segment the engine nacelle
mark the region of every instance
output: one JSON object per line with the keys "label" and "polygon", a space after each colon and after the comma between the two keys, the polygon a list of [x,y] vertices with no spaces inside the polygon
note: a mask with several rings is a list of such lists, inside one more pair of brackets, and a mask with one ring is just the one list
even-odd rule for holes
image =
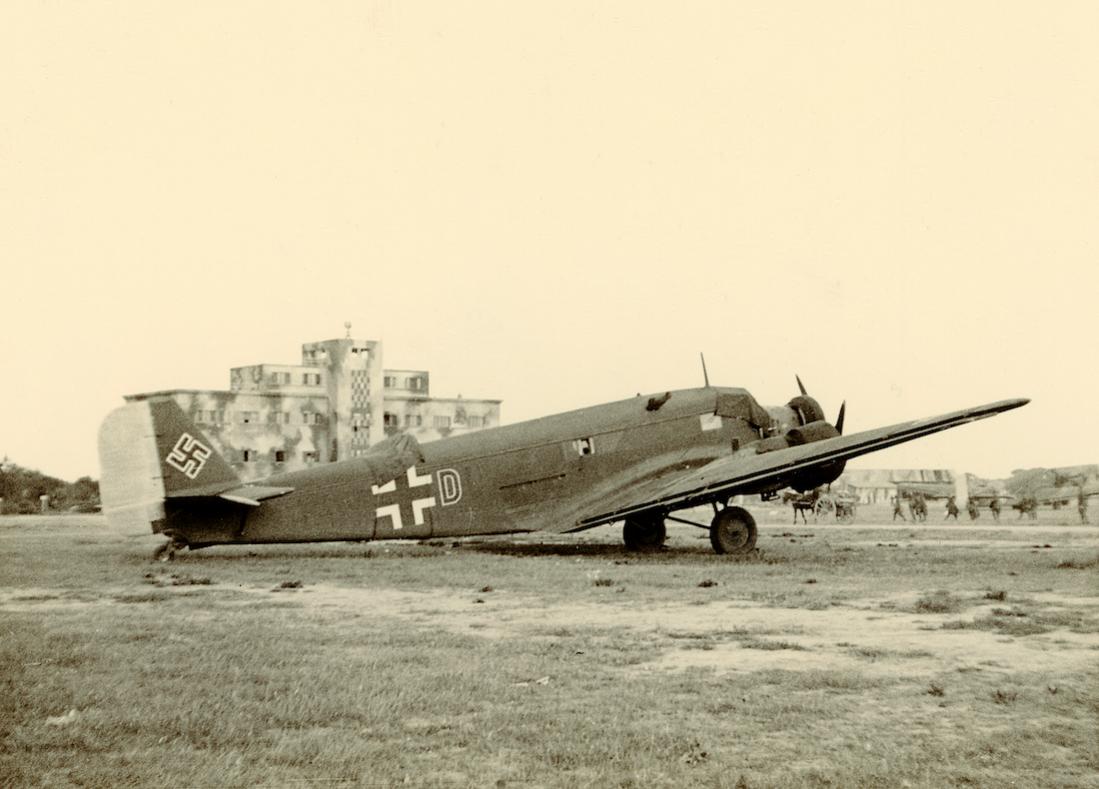
{"label": "engine nacelle", "polygon": [[840,460],[829,463],[795,474],[790,481],[789,486],[800,492],[808,492],[818,487],[832,483],[843,473],[846,461]]}
{"label": "engine nacelle", "polygon": [[[820,418],[800,426],[791,428],[781,435],[767,438],[756,443],[755,450],[757,454],[803,445],[839,436],[839,431],[832,425]],[[803,471],[796,472],[783,482],[801,492],[809,491],[832,482],[842,474],[845,466],[845,461],[835,461]]]}
{"label": "engine nacelle", "polygon": [[801,445],[839,436],[839,431],[832,425],[822,419],[810,422],[799,427],[792,428],[786,432],[785,436],[789,446]]}
{"label": "engine nacelle", "polygon": [[800,395],[795,397],[787,403],[787,408],[791,409],[796,415],[800,425],[804,426],[816,422],[825,420],[825,416],[823,410],[817,401],[813,398],[807,395]]}

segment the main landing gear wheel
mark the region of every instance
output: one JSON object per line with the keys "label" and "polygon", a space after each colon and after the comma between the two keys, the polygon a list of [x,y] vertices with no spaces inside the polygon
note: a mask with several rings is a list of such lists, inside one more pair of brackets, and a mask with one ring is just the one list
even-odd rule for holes
{"label": "main landing gear wheel", "polygon": [[157,562],[166,563],[174,560],[176,552],[185,548],[187,544],[184,540],[177,538],[172,538],[158,547],[157,547],[153,554],[153,560]]}
{"label": "main landing gear wheel", "polygon": [[632,516],[626,519],[623,528],[623,538],[627,551],[656,551],[662,548],[666,538],[666,528],[663,515],[651,513],[647,513]]}
{"label": "main landing gear wheel", "polygon": [[710,539],[714,551],[719,554],[746,555],[754,550],[757,537],[757,529],[754,519],[747,510],[736,506],[723,508],[715,515],[710,528]]}

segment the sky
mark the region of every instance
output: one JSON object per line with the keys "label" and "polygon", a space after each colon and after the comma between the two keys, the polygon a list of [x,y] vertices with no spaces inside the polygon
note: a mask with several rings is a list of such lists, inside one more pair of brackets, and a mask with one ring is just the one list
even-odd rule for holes
{"label": "sky", "polygon": [[846,433],[1011,397],[1032,398],[1023,409],[859,459],[852,466],[952,468],[992,477],[1020,468],[1099,462],[1099,409],[1094,407],[1099,245],[1099,3],[653,2],[140,2],[49,2],[0,4],[0,265],[5,329],[0,336],[0,457],[68,479],[98,474],[98,423],[130,393],[168,388],[227,388],[232,365],[299,362],[301,342],[344,336],[382,340],[386,367],[430,369],[433,395],[501,398],[504,423],[635,395],[701,385],[700,351],[714,383],[748,388],[763,404],[783,404],[796,393],[795,372],[831,416],[847,401]]}

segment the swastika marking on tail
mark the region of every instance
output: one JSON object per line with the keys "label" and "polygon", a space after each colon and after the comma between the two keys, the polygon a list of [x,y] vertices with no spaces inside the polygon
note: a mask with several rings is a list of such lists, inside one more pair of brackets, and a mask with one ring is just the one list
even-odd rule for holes
{"label": "swastika marking on tail", "polygon": [[212,449],[208,447],[188,433],[183,433],[165,459],[166,464],[176,469],[192,480],[196,478],[212,453]]}

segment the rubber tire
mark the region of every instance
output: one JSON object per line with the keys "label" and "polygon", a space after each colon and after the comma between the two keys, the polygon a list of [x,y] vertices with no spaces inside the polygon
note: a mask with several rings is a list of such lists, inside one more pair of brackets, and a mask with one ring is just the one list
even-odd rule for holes
{"label": "rubber tire", "polygon": [[757,536],[757,528],[754,519],[747,510],[735,506],[725,508],[718,512],[711,523],[710,534],[711,545],[717,554],[742,555],[751,553],[755,548]]}
{"label": "rubber tire", "polygon": [[623,540],[627,551],[646,552],[657,551],[663,548],[667,533],[664,518],[658,514],[639,514],[626,519],[623,526]]}

